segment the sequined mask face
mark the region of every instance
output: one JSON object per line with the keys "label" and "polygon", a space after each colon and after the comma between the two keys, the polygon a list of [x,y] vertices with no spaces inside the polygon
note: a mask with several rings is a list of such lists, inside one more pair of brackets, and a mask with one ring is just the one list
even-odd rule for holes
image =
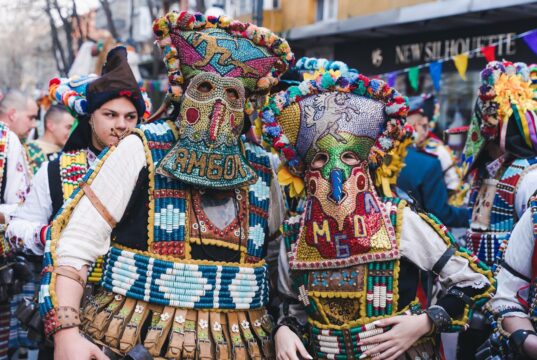
{"label": "sequined mask face", "polygon": [[243,114],[245,99],[244,88],[238,79],[222,77],[218,75],[209,73],[202,73],[194,77],[187,88],[181,106],[180,115],[180,128],[181,138],[186,137],[195,142],[203,141],[207,147],[212,148],[225,144],[229,146],[237,144],[244,122]]}
{"label": "sequined mask face", "polygon": [[193,77],[183,97],[180,110],[179,125],[179,138],[177,143],[168,153],[162,161],[157,171],[165,176],[172,177],[193,185],[210,188],[227,189],[235,188],[249,184],[256,180],[256,175],[244,157],[240,136],[244,121],[244,113],[245,93],[243,85],[238,79],[226,77],[211,73],[201,73]]}
{"label": "sequined mask face", "polygon": [[344,218],[355,211],[358,194],[370,189],[370,181],[368,173],[367,153],[364,148],[368,149],[374,143],[372,139],[343,133],[338,135],[346,142],[337,147],[333,145],[329,135],[317,142],[319,151],[315,154],[306,174],[306,183],[309,196],[317,199],[324,213],[335,218],[342,227]]}

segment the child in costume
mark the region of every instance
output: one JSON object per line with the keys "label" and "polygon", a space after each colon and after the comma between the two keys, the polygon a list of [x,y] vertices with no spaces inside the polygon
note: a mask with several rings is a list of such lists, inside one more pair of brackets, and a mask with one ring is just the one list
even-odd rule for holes
{"label": "child in costume", "polygon": [[[279,289],[284,300],[275,338],[278,359],[314,358],[323,359],[352,359],[376,356],[381,359],[410,358],[414,359],[439,358],[435,333],[460,330],[465,327],[475,305],[490,297],[492,276],[488,268],[462,248],[458,248],[451,234],[433,215],[419,213],[397,198],[382,197],[382,187],[375,187],[375,169],[381,165],[385,155],[405,133],[403,127],[408,107],[405,98],[382,81],[369,79],[361,74],[341,72],[322,73],[271,97],[269,103],[261,112],[265,137],[280,154],[285,166],[281,169],[295,178],[289,185],[294,186],[304,179],[306,202],[303,214],[288,219],[283,226],[279,268]],[[445,294],[434,305],[422,310],[416,298],[420,269],[433,271],[439,278]],[[307,339],[307,351],[301,341]]]}

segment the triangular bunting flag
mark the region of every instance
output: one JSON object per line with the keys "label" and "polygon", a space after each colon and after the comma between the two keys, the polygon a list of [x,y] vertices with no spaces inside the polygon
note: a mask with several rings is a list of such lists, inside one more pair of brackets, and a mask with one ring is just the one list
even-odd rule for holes
{"label": "triangular bunting flag", "polygon": [[409,82],[414,91],[418,91],[419,85],[419,68],[420,67],[416,66],[408,69],[408,76]]}
{"label": "triangular bunting flag", "polygon": [[526,43],[536,55],[537,53],[537,30],[535,30],[524,36],[523,38]]}
{"label": "triangular bunting flag", "polygon": [[440,90],[440,84],[442,73],[442,62],[438,61],[434,61],[436,62],[432,62],[429,66],[429,69],[430,75],[435,89],[438,93]]}
{"label": "triangular bunting flag", "polygon": [[394,87],[397,79],[397,75],[398,73],[394,71],[387,74],[387,83],[390,87]]}
{"label": "triangular bunting flag", "polygon": [[490,46],[485,46],[480,49],[487,62],[490,62],[495,60],[495,50],[496,46],[494,45],[488,45]]}
{"label": "triangular bunting flag", "polygon": [[455,56],[453,58],[454,63],[457,70],[462,79],[466,81],[467,80],[466,75],[467,68],[468,62],[468,55],[467,53],[463,53]]}

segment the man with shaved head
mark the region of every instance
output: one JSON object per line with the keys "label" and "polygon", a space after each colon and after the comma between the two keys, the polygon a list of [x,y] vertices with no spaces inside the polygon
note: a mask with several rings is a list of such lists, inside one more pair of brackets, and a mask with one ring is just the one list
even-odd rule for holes
{"label": "man with shaved head", "polygon": [[32,173],[36,174],[40,167],[44,162],[54,160],[58,155],[67,141],[74,123],[74,118],[63,105],[52,105],[46,112],[44,116],[44,134],[38,139],[27,143],[26,145],[29,163]]}
{"label": "man with shaved head", "polygon": [[32,129],[36,127],[38,112],[38,107],[36,102],[29,96],[17,90],[9,90],[0,103],[0,121],[4,122],[19,138],[23,143],[27,139]]}

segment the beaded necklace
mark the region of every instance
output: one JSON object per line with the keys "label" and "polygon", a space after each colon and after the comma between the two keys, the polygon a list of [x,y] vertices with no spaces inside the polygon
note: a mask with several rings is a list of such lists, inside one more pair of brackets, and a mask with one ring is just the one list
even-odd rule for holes
{"label": "beaded necklace", "polygon": [[88,168],[86,152],[85,150],[76,150],[62,153],[59,160],[60,168],[60,175],[63,193],[64,201],[68,199],[76,188],[78,188],[80,182],[86,173]]}

